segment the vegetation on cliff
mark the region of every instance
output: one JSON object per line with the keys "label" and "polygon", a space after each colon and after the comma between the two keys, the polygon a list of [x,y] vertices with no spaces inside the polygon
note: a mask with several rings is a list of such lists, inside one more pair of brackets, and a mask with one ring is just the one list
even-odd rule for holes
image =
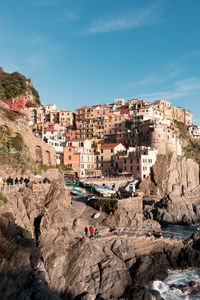
{"label": "vegetation on cliff", "polygon": [[29,150],[25,147],[24,143],[23,138],[20,134],[19,136],[18,134],[14,136],[12,130],[3,126],[0,126],[0,161],[5,163],[5,162],[9,164],[15,165],[22,168],[22,170],[30,169],[32,172],[36,174],[40,172],[40,168],[39,167],[30,157]]}
{"label": "vegetation on cliff", "polygon": [[191,158],[192,159],[200,165],[200,146],[198,143],[191,139],[190,135],[189,134],[188,126],[185,124],[181,122],[175,121],[175,124],[179,131],[179,137],[182,141],[184,146],[183,147],[184,156],[187,158]]}
{"label": "vegetation on cliff", "polygon": [[27,93],[31,93],[34,97],[36,104],[40,104],[40,98],[38,93],[32,85],[31,80],[26,78],[25,76],[17,72],[12,73],[8,73],[4,72],[2,68],[0,68],[0,97],[1,99],[17,97],[26,95]]}

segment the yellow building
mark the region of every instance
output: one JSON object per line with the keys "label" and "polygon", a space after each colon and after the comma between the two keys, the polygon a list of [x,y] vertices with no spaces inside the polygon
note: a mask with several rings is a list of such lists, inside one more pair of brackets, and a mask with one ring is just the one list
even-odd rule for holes
{"label": "yellow building", "polygon": [[110,143],[108,144],[103,144],[99,150],[98,155],[97,153],[95,154],[96,168],[101,170],[104,172],[110,172],[114,171],[114,156],[118,153],[120,153],[126,150],[126,148],[120,143]]}
{"label": "yellow building", "polygon": [[71,111],[64,110],[60,110],[58,111],[59,115],[59,125],[63,127],[68,127],[73,126],[74,118],[74,113]]}

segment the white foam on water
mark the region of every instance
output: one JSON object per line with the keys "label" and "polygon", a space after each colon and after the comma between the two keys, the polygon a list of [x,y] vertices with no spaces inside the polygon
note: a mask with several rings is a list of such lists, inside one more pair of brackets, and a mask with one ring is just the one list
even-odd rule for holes
{"label": "white foam on water", "polygon": [[168,288],[173,284],[178,285],[186,285],[191,281],[195,281],[200,282],[200,270],[192,270],[188,271],[184,271],[186,272],[178,271],[169,271],[169,275],[168,276],[164,282],[160,281],[154,281],[150,287],[152,289],[159,291],[162,297],[167,300],[182,300],[180,299],[189,300],[200,300],[200,290],[193,292],[192,293],[188,295],[184,295],[180,289],[176,289],[176,288],[172,289]]}

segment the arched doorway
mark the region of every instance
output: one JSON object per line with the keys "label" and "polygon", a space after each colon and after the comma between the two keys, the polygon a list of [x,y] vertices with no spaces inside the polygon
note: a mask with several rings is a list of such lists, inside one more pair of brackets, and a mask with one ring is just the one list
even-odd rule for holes
{"label": "arched doorway", "polygon": [[41,163],[39,164],[43,164],[43,163],[42,148],[40,146],[36,146],[35,151],[36,158],[36,162]]}
{"label": "arched doorway", "polygon": [[51,158],[50,151],[46,150],[47,162],[47,163],[50,167],[51,163]]}

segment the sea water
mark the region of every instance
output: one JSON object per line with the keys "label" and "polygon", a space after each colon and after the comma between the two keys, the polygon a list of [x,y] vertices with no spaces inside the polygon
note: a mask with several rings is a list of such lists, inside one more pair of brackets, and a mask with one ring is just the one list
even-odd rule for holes
{"label": "sea water", "polygon": [[[167,300],[177,300],[181,299],[188,300],[196,300],[196,299],[200,300],[200,290],[192,292],[190,295],[183,295],[182,291],[176,288],[172,290],[168,287],[173,284],[178,285],[188,285],[190,281],[195,281],[200,282],[200,270],[195,269],[197,270],[183,271],[185,272],[179,271],[169,271],[169,274],[167,278],[164,282],[160,281],[154,281],[150,288],[156,290],[158,290],[163,298]],[[165,237],[171,237],[173,233],[177,239],[186,239],[190,237],[196,230],[198,226],[187,226],[168,224],[170,225],[162,226],[162,232]]]}
{"label": "sea water", "polygon": [[167,278],[164,282],[160,281],[154,281],[150,287],[151,289],[159,291],[162,297],[167,300],[177,300],[181,299],[188,300],[195,300],[200,299],[200,290],[194,291],[192,293],[188,295],[183,295],[182,291],[176,288],[172,290],[168,287],[173,284],[178,285],[188,285],[190,281],[195,281],[200,282],[200,270],[191,270],[189,271],[183,271],[185,272],[179,271],[169,271],[169,274]]}
{"label": "sea water", "polygon": [[162,232],[165,238],[166,237],[171,237],[173,233],[177,239],[186,239],[190,237],[196,230],[198,226],[188,226],[178,225],[168,224],[170,225],[162,226]]}

